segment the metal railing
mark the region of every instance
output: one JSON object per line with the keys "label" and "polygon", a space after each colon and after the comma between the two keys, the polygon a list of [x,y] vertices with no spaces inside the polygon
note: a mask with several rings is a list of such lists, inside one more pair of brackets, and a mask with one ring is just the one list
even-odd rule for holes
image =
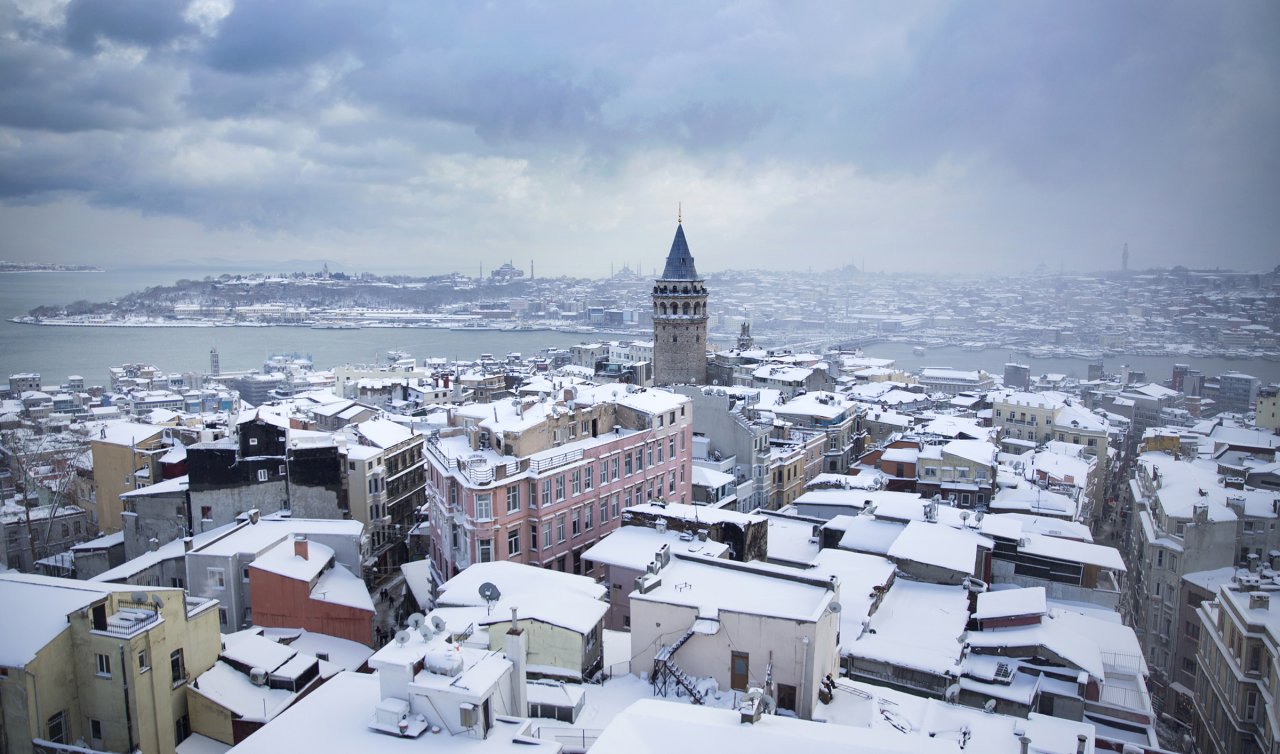
{"label": "metal railing", "polygon": [[583,451],[580,449],[576,449],[547,458],[531,459],[529,463],[529,469],[534,472],[540,472],[566,465],[577,461],[583,459]]}
{"label": "metal railing", "polygon": [[571,747],[585,751],[593,745],[602,733],[602,729],[591,729],[551,726],[547,725],[536,728],[532,733],[533,737],[543,740],[556,742],[567,748]]}

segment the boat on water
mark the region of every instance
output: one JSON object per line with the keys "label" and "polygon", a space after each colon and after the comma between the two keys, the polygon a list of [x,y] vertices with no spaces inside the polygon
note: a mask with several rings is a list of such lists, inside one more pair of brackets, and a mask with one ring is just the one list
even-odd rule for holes
{"label": "boat on water", "polygon": [[915,355],[922,356],[925,354],[926,350],[923,346],[914,346],[911,352]]}
{"label": "boat on water", "polygon": [[311,329],[328,330],[347,330],[360,329],[359,324],[348,322],[321,322],[311,325]]}
{"label": "boat on water", "polygon": [[413,358],[412,354],[404,350],[397,349],[387,350],[385,355],[388,362],[393,364],[400,361]]}

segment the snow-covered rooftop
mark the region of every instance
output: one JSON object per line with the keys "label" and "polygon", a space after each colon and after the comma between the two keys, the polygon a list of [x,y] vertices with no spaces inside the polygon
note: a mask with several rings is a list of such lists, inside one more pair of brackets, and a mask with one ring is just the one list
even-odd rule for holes
{"label": "snow-covered rooftop", "polygon": [[728,548],[727,544],[709,540],[701,541],[696,538],[686,541],[682,540],[677,532],[669,531],[662,533],[652,528],[641,526],[622,526],[603,538],[583,553],[583,558],[606,565],[640,571],[644,571],[662,545],[669,545],[672,553],[698,554],[713,557],[723,557]]}
{"label": "snow-covered rooftop", "polygon": [[805,621],[816,621],[834,598],[833,589],[794,579],[794,569],[757,565],[729,564],[725,561],[675,555],[661,571],[662,583],[646,593],[632,592],[633,611],[635,601],[651,601],[697,608],[699,618],[718,619],[721,610]]}

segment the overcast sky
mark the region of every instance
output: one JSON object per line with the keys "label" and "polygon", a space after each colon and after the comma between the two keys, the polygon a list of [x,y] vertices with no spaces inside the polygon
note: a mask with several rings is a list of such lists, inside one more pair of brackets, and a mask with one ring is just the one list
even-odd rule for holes
{"label": "overcast sky", "polygon": [[87,263],[307,260],[350,271],[470,272],[507,261],[543,274],[603,275],[625,263],[661,267],[682,201],[688,242],[702,272],[747,267],[824,269],[854,263],[872,270],[1002,271],[1117,268],[1126,241],[1134,268],[1178,264],[1270,270],[1280,259],[1280,7],[1276,0],[1172,1],[715,3],[391,1],[177,0],[0,0],[0,259]]}

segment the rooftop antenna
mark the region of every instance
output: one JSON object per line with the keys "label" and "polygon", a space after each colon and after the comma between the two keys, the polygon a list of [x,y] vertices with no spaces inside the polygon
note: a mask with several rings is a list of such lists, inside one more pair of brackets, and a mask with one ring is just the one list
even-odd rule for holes
{"label": "rooftop antenna", "polygon": [[492,610],[495,603],[501,598],[501,594],[497,586],[490,582],[483,582],[479,588],[479,596],[486,601],[488,609],[488,614],[492,614]]}
{"label": "rooftop antenna", "polygon": [[678,220],[677,218],[678,225],[682,223],[682,203],[678,201]]}

